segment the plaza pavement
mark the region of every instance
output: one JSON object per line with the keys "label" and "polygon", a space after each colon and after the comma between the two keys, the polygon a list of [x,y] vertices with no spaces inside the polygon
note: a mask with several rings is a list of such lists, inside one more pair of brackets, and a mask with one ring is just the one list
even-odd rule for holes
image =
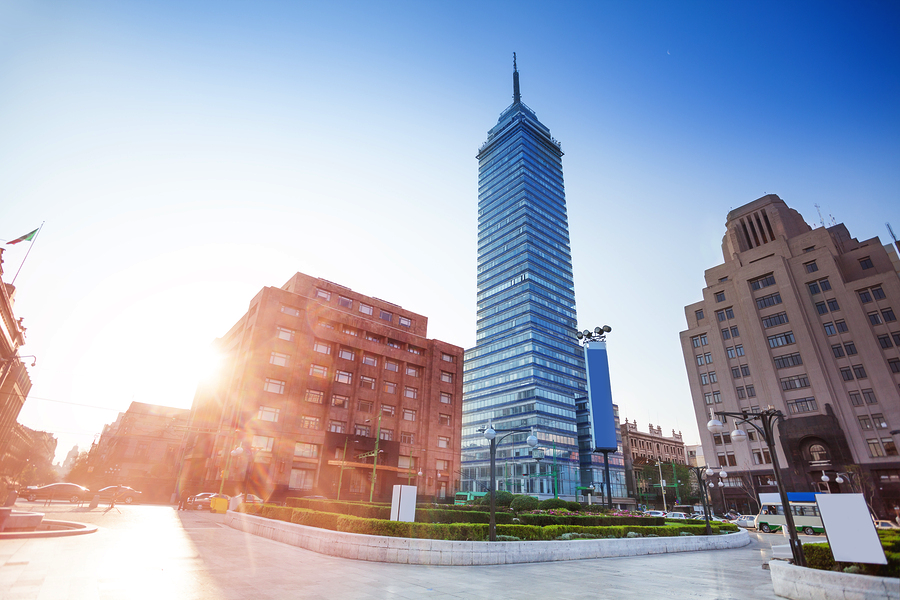
{"label": "plaza pavement", "polygon": [[769,573],[760,566],[771,557],[771,545],[786,542],[780,534],[751,534],[751,545],[739,549],[636,557],[492,566],[446,567],[373,563],[330,557],[236,531],[221,524],[225,516],[202,512],[180,512],[169,506],[147,505],[89,508],[57,503],[48,506],[19,502],[16,508],[46,513],[48,518],[94,523],[100,529],[94,534],[66,538],[0,540],[0,597],[4,600],[214,600],[473,599],[581,599],[588,598],[641,599],[775,599]]}

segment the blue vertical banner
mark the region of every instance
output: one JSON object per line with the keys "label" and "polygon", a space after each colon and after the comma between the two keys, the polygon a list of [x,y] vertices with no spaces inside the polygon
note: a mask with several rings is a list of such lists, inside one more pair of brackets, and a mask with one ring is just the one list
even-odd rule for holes
{"label": "blue vertical banner", "polygon": [[584,348],[587,373],[587,381],[588,397],[591,409],[590,414],[591,429],[593,436],[594,450],[616,452],[618,448],[613,406],[608,357],[605,341],[590,341]]}

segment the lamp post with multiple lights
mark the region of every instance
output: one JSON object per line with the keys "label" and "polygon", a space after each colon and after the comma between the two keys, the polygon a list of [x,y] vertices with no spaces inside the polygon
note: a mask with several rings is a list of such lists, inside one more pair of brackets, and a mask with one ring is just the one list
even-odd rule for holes
{"label": "lamp post with multiple lights", "polygon": [[[482,432],[485,439],[489,440],[490,446],[490,506],[489,529],[489,541],[496,541],[496,483],[495,479],[496,473],[496,450],[497,444],[505,438],[514,433],[530,433],[525,442],[532,448],[537,446],[538,440],[534,433],[533,429],[494,429],[491,423]],[[497,438],[497,433],[503,433],[504,435]]]}
{"label": "lamp post with multiple lights", "polygon": [[[746,442],[748,438],[747,432],[736,427],[741,424],[747,424],[751,426],[760,434],[767,445],[772,461],[773,469],[786,521],[794,564],[798,566],[806,566],[803,550],[796,529],[791,508],[779,466],[775,446],[775,426],[777,422],[784,419],[783,412],[770,406],[765,410],[758,412],[738,412],[716,411],[714,415],[725,418],[730,417],[735,419],[736,428],[731,433],[732,442]],[[721,420],[711,419],[706,426],[711,433],[724,433],[727,429]],[[757,425],[754,421],[759,421],[761,425]]]}

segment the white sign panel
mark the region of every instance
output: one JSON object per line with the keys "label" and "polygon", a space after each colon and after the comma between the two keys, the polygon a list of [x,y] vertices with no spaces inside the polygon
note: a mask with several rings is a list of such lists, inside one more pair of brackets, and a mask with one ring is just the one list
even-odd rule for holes
{"label": "white sign panel", "polygon": [[415,516],[417,492],[417,486],[411,486],[395,485],[393,488],[391,512],[390,520],[394,521],[415,522]]}
{"label": "white sign panel", "polygon": [[886,558],[863,495],[859,494],[816,494],[816,499],[831,550],[835,561],[844,562],[856,562],[874,564],[887,564]]}

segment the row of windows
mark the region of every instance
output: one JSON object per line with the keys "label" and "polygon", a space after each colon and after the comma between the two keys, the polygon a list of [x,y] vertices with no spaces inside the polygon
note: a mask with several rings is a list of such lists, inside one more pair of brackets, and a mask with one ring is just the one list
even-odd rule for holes
{"label": "row of windows", "polygon": [[740,337],[739,330],[737,326],[731,326],[733,327],[722,329],[721,332],[723,340],[728,340],[728,339]]}
{"label": "row of windows", "polygon": [[853,380],[855,375],[855,379],[863,379],[867,378],[867,375],[865,369],[862,365],[854,365],[851,367],[845,367],[840,369],[841,376],[844,381],[849,381]]}
{"label": "row of windows", "polygon": [[900,347],[900,333],[896,332],[891,332],[890,335],[882,335],[878,336],[878,340],[880,345],[882,349],[888,349],[895,345]]}
{"label": "row of windows", "polygon": [[696,355],[697,366],[701,366],[705,364],[711,364],[713,361],[711,353],[706,353],[704,354],[700,354]]}
{"label": "row of windows", "polygon": [[708,345],[708,339],[706,334],[700,334],[702,335],[692,337],[691,339],[693,347],[696,348],[700,347],[701,345],[704,346]]}
{"label": "row of windows", "polygon": [[734,314],[733,307],[730,307],[723,310],[716,311],[717,320],[721,322],[727,320],[733,319],[735,315]]}
{"label": "row of windows", "polygon": [[857,350],[853,341],[842,344],[836,344],[831,347],[835,358],[840,358],[845,356],[845,353],[848,356],[853,356],[857,354]]}
{"label": "row of windows", "polygon": [[743,399],[746,397],[752,398],[756,397],[756,394],[754,385],[748,385],[744,386],[736,387],[736,394],[739,399]]}
{"label": "row of windows", "polygon": [[873,299],[878,300],[885,299],[886,297],[881,287],[874,287],[876,288],[871,288],[860,290],[857,292],[862,303],[865,304],[873,301]]}
{"label": "row of windows", "polygon": [[830,291],[832,288],[828,279],[824,278],[817,281],[807,283],[808,288],[811,295],[816,295],[823,291]]}
{"label": "row of windows", "polygon": [[825,332],[827,336],[832,336],[838,333],[847,333],[849,330],[844,320],[839,320],[837,321],[824,323],[823,326]]}
{"label": "row of windows", "polygon": [[883,323],[896,321],[896,317],[891,307],[887,307],[889,308],[883,309],[879,312],[875,311],[868,313],[868,317],[872,325],[879,325]]}
{"label": "row of windows", "polygon": [[731,372],[732,370],[732,377],[736,379],[743,377],[750,377],[750,371],[748,365],[741,365],[738,367],[732,367]]}
{"label": "row of windows", "polygon": [[705,372],[700,374],[701,385],[707,385],[711,383],[717,383],[717,376],[715,371],[711,371],[707,373]]}
{"label": "row of windows", "polygon": [[768,336],[767,340],[770,348],[775,348],[796,343],[792,331],[788,331],[776,335]]}
{"label": "row of windows", "polygon": [[876,438],[874,439],[867,439],[867,443],[869,450],[870,457],[898,456],[898,451],[896,445],[892,438]]}
{"label": "row of windows", "polygon": [[823,315],[829,312],[839,311],[840,309],[839,305],[836,299],[832,298],[825,301],[817,302],[815,306],[819,315]]}
{"label": "row of windows", "polygon": [[[375,308],[372,306],[358,301],[358,309],[360,313],[370,316],[374,316]],[[338,305],[344,308],[352,309],[353,304],[353,300],[347,297],[338,295]],[[316,298],[330,301],[332,296],[332,292],[317,288],[315,294]],[[379,318],[388,322],[393,322],[393,313],[379,308]],[[398,324],[408,328],[412,326],[412,322],[408,317],[398,316]]]}
{"label": "row of windows", "polygon": [[817,405],[815,399],[811,397],[807,398],[792,400],[786,402],[788,408],[791,414],[798,414],[810,412],[815,412],[817,409]]}
{"label": "row of windows", "polygon": [[754,279],[749,282],[751,289],[755,291],[775,284],[775,279],[772,274],[768,274],[761,277]]}
{"label": "row of windows", "polygon": [[788,318],[785,312],[780,312],[762,318],[762,323],[764,328],[770,328],[775,326],[784,324],[788,323]]}
{"label": "row of windows", "polygon": [[869,415],[859,415],[858,419],[861,429],[865,430],[882,429],[887,429],[888,425],[882,413],[876,413]]}
{"label": "row of windows", "polygon": [[726,353],[728,358],[732,358],[741,357],[745,355],[743,345],[737,345],[732,347],[730,346],[726,348]]}
{"label": "row of windows", "polygon": [[853,406],[863,406],[865,400],[865,404],[877,404],[878,402],[873,390],[871,389],[864,389],[860,391],[852,391],[848,393]]}
{"label": "row of windows", "polygon": [[782,299],[780,293],[776,292],[756,299],[756,304],[757,308],[761,310],[782,303]]}

